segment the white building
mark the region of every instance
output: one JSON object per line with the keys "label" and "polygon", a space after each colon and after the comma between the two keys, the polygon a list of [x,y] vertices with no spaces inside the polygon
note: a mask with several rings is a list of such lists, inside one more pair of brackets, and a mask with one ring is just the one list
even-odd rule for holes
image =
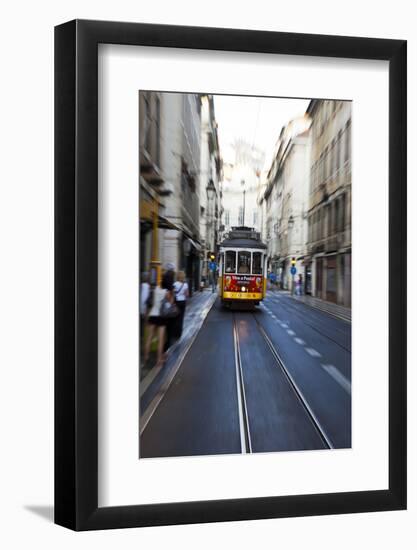
{"label": "white building", "polygon": [[[301,279],[304,291],[310,274],[305,271],[304,259],[307,253],[308,227],[307,217],[309,205],[311,142],[309,129],[310,123],[308,117],[301,117],[292,121],[282,129],[277,145],[275,155],[267,179],[266,190],[260,202],[264,212],[266,240],[268,248],[268,268],[274,273],[281,288],[292,289],[293,281]],[[295,260],[296,276],[292,277],[291,268]]]}
{"label": "white building", "polygon": [[201,254],[201,277],[208,281],[208,257],[212,254],[216,255],[218,246],[220,225],[222,208],[221,199],[220,179],[221,175],[221,162],[215,116],[213,97],[209,95],[201,96],[201,136],[200,159],[200,237],[202,249]]}
{"label": "white building", "polygon": [[223,210],[222,223],[224,232],[227,232],[231,227],[244,225],[255,228],[257,231],[261,231],[261,221],[259,213],[258,197],[261,180],[261,171],[264,160],[264,156],[263,152],[251,146],[242,140],[238,140],[233,144],[234,154],[234,162],[224,163],[223,168],[222,195],[222,202]]}

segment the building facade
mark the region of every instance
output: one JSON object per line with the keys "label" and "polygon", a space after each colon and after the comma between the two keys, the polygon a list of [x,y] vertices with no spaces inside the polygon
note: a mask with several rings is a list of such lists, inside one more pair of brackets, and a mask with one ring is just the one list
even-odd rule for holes
{"label": "building facade", "polygon": [[163,255],[163,231],[161,227],[161,220],[164,216],[166,196],[165,179],[162,159],[163,153],[163,143],[161,137],[161,126],[163,115],[163,94],[144,92],[139,94],[139,170],[140,232],[140,269],[141,273],[149,271],[154,284],[160,276],[161,266],[161,259]]}
{"label": "building facade", "polygon": [[217,256],[222,208],[222,198],[220,185],[221,181],[221,160],[215,115],[213,97],[209,95],[201,96],[201,142],[200,153],[201,157],[200,164],[200,233],[202,250],[200,271],[202,279],[208,284],[209,275],[208,264],[211,255]]}
{"label": "building facade", "polygon": [[201,243],[200,242],[200,185],[201,97],[197,94],[142,92],[139,95],[139,133],[140,183],[141,271],[146,271],[148,264],[153,272],[153,265],[163,266],[168,263],[172,263],[176,270],[185,270],[191,289],[199,288]]}
{"label": "building facade", "polygon": [[[280,289],[294,290],[296,281],[300,283],[304,293],[309,291],[310,275],[305,266],[305,259],[307,252],[307,245],[308,227],[307,216],[309,203],[311,138],[309,127],[310,123],[308,117],[301,117],[290,122],[282,129],[277,143],[276,150],[267,178],[265,191],[259,202],[263,212],[265,237],[267,245],[268,263],[268,270],[274,275]],[[291,273],[291,267],[296,267],[296,275]]]}
{"label": "building facade", "polygon": [[234,162],[224,163],[223,168],[222,191],[222,201],[223,211],[222,222],[223,234],[228,232],[232,227],[243,226],[243,225],[254,228],[258,233],[261,229],[261,219],[259,213],[258,197],[261,184],[261,172],[264,161],[264,153],[242,140],[237,140],[234,144]]}
{"label": "building facade", "polygon": [[308,215],[308,258],[307,263],[312,273],[312,294],[322,299],[351,307],[351,102],[345,101],[311,100],[307,111],[311,119],[312,148],[311,161],[311,188]]}

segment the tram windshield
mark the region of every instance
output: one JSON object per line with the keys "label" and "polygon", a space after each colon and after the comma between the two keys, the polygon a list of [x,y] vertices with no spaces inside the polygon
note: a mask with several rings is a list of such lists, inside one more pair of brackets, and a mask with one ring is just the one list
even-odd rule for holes
{"label": "tram windshield", "polygon": [[238,271],[236,271],[240,274],[250,274],[251,265],[251,252],[245,251],[239,251],[238,254]]}
{"label": "tram windshield", "polygon": [[222,272],[226,274],[232,274],[263,275],[263,266],[264,256],[262,252],[253,252],[245,250],[227,250],[222,257],[222,265],[223,267]]}
{"label": "tram windshield", "polygon": [[236,252],[234,251],[226,251],[225,258],[225,273],[235,273],[236,267]]}
{"label": "tram windshield", "polygon": [[253,252],[252,267],[252,274],[257,275],[261,275],[262,273],[262,253],[260,252]]}

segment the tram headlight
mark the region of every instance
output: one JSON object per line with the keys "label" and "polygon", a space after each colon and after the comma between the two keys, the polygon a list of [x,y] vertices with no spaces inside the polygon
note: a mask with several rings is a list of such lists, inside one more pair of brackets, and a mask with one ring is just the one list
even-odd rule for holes
{"label": "tram headlight", "polygon": [[242,286],[241,289],[242,292],[245,292],[246,291],[246,287],[244,286]]}
{"label": "tram headlight", "polygon": [[262,278],[258,277],[256,279],[256,284],[259,286],[261,283],[261,279]]}

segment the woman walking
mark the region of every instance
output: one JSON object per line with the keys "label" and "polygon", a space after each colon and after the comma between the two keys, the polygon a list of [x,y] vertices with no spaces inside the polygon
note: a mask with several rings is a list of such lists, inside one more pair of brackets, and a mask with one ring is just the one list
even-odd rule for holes
{"label": "woman walking", "polygon": [[151,296],[151,288],[149,282],[149,273],[145,272],[141,274],[140,297],[140,325],[141,345],[144,337],[146,319],[149,307],[149,300]]}
{"label": "woman walking", "polygon": [[156,331],[158,341],[157,348],[157,367],[162,366],[164,360],[163,356],[165,339],[166,337],[166,327],[167,319],[160,315],[161,305],[164,299],[166,299],[171,303],[173,303],[173,292],[165,287],[164,280],[162,280],[160,286],[155,286],[153,293],[153,303],[149,312],[148,323],[148,331],[145,348],[144,361],[147,362],[153,337]]}
{"label": "woman walking", "polygon": [[[162,278],[161,286],[170,292],[174,301],[174,294],[175,266],[171,262],[166,265],[165,271]],[[164,352],[167,352],[173,343],[174,337],[174,330],[175,318],[167,318],[165,323],[166,331],[165,337]]]}
{"label": "woman walking", "polygon": [[185,279],[185,274],[183,271],[179,271],[177,275],[177,280],[174,284],[175,301],[177,305],[179,310],[179,314],[175,320],[175,337],[179,339],[181,337],[183,328],[183,322],[185,313],[186,303],[189,293],[188,285]]}

